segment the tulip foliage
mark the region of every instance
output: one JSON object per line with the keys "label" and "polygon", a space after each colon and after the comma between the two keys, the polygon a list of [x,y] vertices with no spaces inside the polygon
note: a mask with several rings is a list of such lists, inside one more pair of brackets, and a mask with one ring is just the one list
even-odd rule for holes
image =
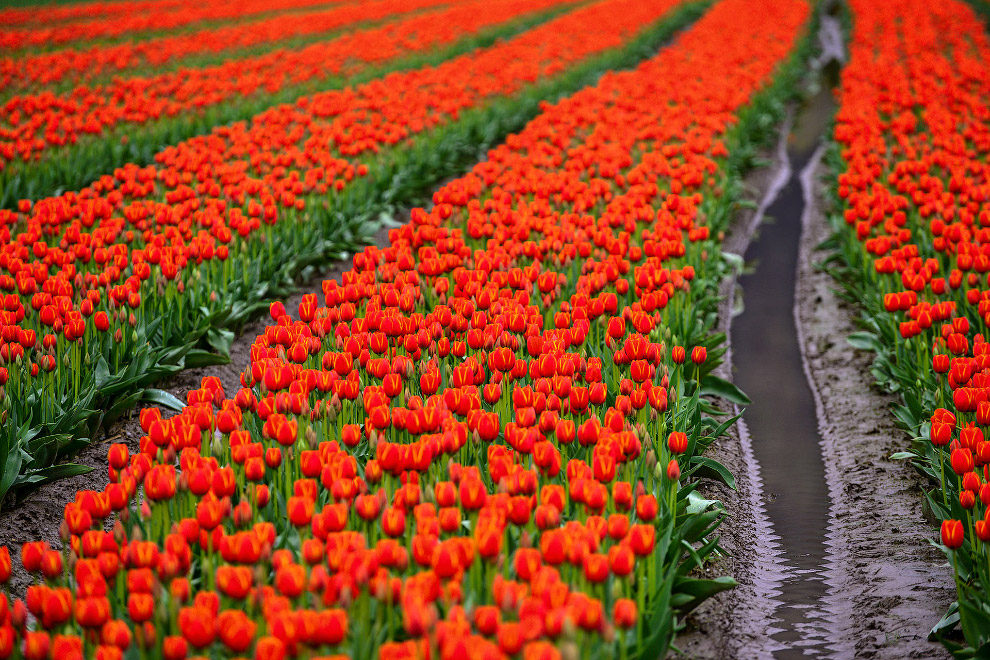
{"label": "tulip foliage", "polygon": [[851,1],[853,24],[849,63],[843,73],[832,165],[838,176],[835,188],[834,246],[842,263],[838,270],[853,299],[863,304],[865,330],[850,338],[854,345],[878,352],[873,371],[880,383],[903,397],[895,412],[898,422],[915,437],[911,450],[894,456],[909,459],[931,480],[932,488],[926,495],[926,506],[941,522],[941,543],[955,571],[958,601],[933,633],[942,637],[959,623],[966,643],[943,639],[958,658],[984,657],[990,648],[990,472],[988,377],[990,360],[987,326],[990,320],[990,176],[987,104],[990,99],[990,40],[973,10],[963,2],[928,3],[916,0],[881,2]]}
{"label": "tulip foliage", "polygon": [[[413,209],[406,224],[389,231],[390,246],[361,250],[340,282],[328,280],[289,314],[279,302],[270,306],[272,322],[255,340],[237,392],[225,392],[216,378],[206,378],[173,418],[149,407],[139,415],[145,435],[136,454],[117,444],[108,453],[110,483],[102,492],[81,491],[65,510],[63,551],[38,541],[21,547],[20,561],[38,579],[21,601],[0,600],[0,658],[245,657],[465,658],[664,657],[682,615],[734,582],[692,573],[717,552],[721,506],[697,493],[702,476],[733,482],[726,470],[702,452],[731,425],[706,398],[713,393],[744,403],[744,395],[711,374],[722,353],[720,336],[711,335],[718,282],[728,271],[718,240],[736,200],[738,154],[795,78],[794,55],[811,10],[804,0],[722,0],[677,41],[632,71],[606,74],[596,85],[553,103],[466,174],[435,191],[430,209]],[[10,558],[0,549],[0,583],[10,574]],[[610,0],[600,21],[625,14]]]}
{"label": "tulip foliage", "polygon": [[[0,481],[0,498],[8,487],[30,487],[74,469],[54,462],[71,451],[101,423],[136,404],[149,383],[181,367],[215,360],[196,344],[224,351],[235,329],[297,273],[331,253],[352,248],[387,206],[420,198],[429,186],[477,158],[479,146],[490,145],[532,116],[541,100],[576,88],[609,68],[637,58],[699,12],[697,4],[681,9],[679,1],[604,0],[564,15],[506,42],[430,67],[394,74],[356,87],[308,96],[257,115],[250,124],[233,124],[162,150],[152,166],[126,165],[81,191],[21,204],[18,211],[0,211],[0,288],[5,289],[0,374],[3,427],[0,431],[0,456],[12,456]],[[515,7],[547,0],[511,0],[501,5]]]}

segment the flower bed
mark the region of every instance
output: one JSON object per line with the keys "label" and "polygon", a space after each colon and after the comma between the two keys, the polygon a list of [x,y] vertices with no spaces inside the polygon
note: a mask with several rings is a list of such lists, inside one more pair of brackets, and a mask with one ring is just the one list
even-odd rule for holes
{"label": "flower bed", "polygon": [[[100,39],[117,38],[125,35],[131,36],[135,33],[171,29],[206,21],[227,20],[254,14],[282,11],[332,4],[335,0],[228,0],[215,3],[164,3],[156,2],[145,11],[110,11],[108,16],[105,10],[85,18],[78,12],[76,18],[69,18],[67,8],[55,12],[54,26],[46,20],[43,25],[13,27],[13,23],[2,23],[8,29],[0,29],[0,49],[13,50]],[[66,16],[65,23],[60,23],[57,18],[60,13]],[[6,10],[13,13],[16,23],[18,9]]]}
{"label": "flower bed", "polygon": [[[925,494],[927,509],[941,522],[941,544],[955,570],[958,601],[934,631],[959,658],[986,653],[990,639],[990,611],[987,599],[990,523],[986,518],[990,487],[986,485],[990,446],[983,433],[990,420],[986,389],[988,300],[987,279],[990,230],[987,103],[990,98],[990,79],[983,64],[990,56],[990,41],[973,11],[964,2],[929,3],[901,0],[887,3],[850,2],[853,20],[850,62],[843,73],[831,166],[837,172],[835,205],[842,213],[833,218],[842,268],[838,272],[852,297],[863,306],[866,331],[851,336],[854,345],[878,352],[873,372],[881,385],[899,394],[902,402],[894,411],[899,424],[915,437],[910,450],[894,456],[908,459],[931,480],[932,489]],[[959,623],[966,643],[946,635]],[[897,28],[910,19],[911,29]]]}
{"label": "flower bed", "polygon": [[[241,389],[229,399],[213,378],[188,394],[185,410],[168,420],[156,408],[143,411],[141,453],[114,445],[108,458],[112,483],[101,493],[84,491],[66,508],[64,553],[40,543],[24,545],[20,560],[40,578],[25,600],[0,606],[0,655],[118,658],[133,646],[148,657],[444,657],[664,657],[685,612],[734,582],[691,575],[718,547],[719,504],[697,495],[699,477],[733,480],[703,449],[728,427],[705,397],[716,394],[742,400],[740,393],[710,374],[722,352],[711,333],[718,280],[727,272],[718,245],[738,192],[737,159],[794,75],[791,58],[810,16],[808,3],[795,0],[723,0],[676,42],[632,71],[607,74],[595,85],[553,104],[470,172],[436,191],[431,209],[415,209],[385,249],[368,248],[353,257],[353,269],[303,300],[295,317],[273,303],[273,323],[256,340]],[[116,514],[114,532],[105,532],[101,522]],[[36,617],[33,631],[23,628],[29,611]],[[0,579],[10,562],[0,557]]]}
{"label": "flower bed", "polygon": [[[293,102],[309,93],[363,82],[397,69],[421,67],[493,42],[546,18],[546,13],[571,5],[571,0],[505,0],[493,3],[476,0],[346,34],[299,49],[279,49],[259,55],[235,57],[213,66],[183,68],[150,76],[132,76],[93,86],[82,85],[57,95],[47,90],[14,96],[4,104],[0,145],[0,204],[12,209],[20,198],[32,199],[66,187],[75,188],[90,184],[97,174],[131,162],[148,164],[163,144],[173,144],[218,125],[249,119],[258,112],[281,102]],[[372,6],[343,11],[356,15],[374,15],[377,8],[399,12],[403,7],[424,8],[431,0],[408,3],[384,0]]]}
{"label": "flower bed", "polygon": [[477,156],[479,145],[491,144],[534,114],[541,99],[580,87],[582,83],[654,46],[701,9],[696,4],[676,13],[681,1],[606,0],[575,11],[496,46],[457,58],[437,67],[399,73],[353,88],[316,95],[268,110],[249,124],[234,124],[161,151],[155,167],[124,166],[82,191],[23,205],[20,213],[0,212],[3,243],[0,287],[9,292],[5,303],[2,383],[5,447],[24,447],[31,462],[21,462],[21,470],[47,469],[59,457],[72,452],[108,411],[111,417],[136,404],[148,382],[196,361],[213,359],[194,348],[200,340],[223,352],[233,334],[227,328],[243,323],[275,287],[330,252],[355,246],[387,204],[411,200]]}
{"label": "flower bed", "polygon": [[251,48],[266,47],[273,43],[306,36],[320,35],[356,23],[381,20],[451,3],[444,0],[425,0],[397,5],[386,0],[358,4],[341,4],[315,10],[268,16],[229,25],[217,26],[191,32],[117,44],[102,44],[83,49],[64,49],[35,54],[0,58],[0,90],[18,89],[27,92],[38,92],[43,87],[49,88],[55,83],[77,86],[82,82],[114,73],[140,68],[154,71],[173,61],[183,61],[200,54],[219,54]]}

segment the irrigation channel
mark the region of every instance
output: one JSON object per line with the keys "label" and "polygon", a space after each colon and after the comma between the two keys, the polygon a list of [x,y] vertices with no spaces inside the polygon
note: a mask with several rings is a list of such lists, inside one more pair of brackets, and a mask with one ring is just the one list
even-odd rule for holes
{"label": "irrigation channel", "polygon": [[762,474],[767,512],[779,540],[786,576],[779,588],[775,625],[771,636],[776,643],[774,657],[780,660],[825,656],[830,633],[823,614],[822,600],[828,589],[824,574],[826,554],[825,536],[829,520],[829,495],[821,451],[815,404],[804,369],[795,322],[795,286],[803,217],[811,191],[809,177],[802,175],[813,163],[836,106],[831,89],[838,83],[840,64],[834,55],[818,66],[818,90],[797,109],[786,145],[786,161],[779,178],[764,200],[753,222],[763,223],[747,249],[745,259],[755,267],[739,279],[745,309],[732,321],[732,351],[736,383],[753,399],[743,418]]}

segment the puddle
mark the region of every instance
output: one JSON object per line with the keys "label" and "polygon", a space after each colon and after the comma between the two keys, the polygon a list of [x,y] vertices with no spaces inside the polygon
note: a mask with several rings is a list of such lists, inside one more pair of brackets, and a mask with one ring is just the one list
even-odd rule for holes
{"label": "puddle", "polygon": [[834,17],[824,16],[819,37],[824,51],[816,66],[820,73],[818,88],[797,111],[786,142],[786,164],[757,214],[756,222],[763,221],[744,257],[755,269],[739,279],[745,309],[732,323],[734,380],[754,401],[743,416],[763,480],[766,511],[777,536],[786,576],[778,587],[775,620],[772,626],[773,658],[782,659],[825,657],[830,633],[822,600],[828,589],[824,574],[827,552],[825,544],[830,504],[820,446],[815,403],[805,374],[795,326],[794,299],[802,221],[811,183],[803,175],[814,159],[836,107],[831,90],[837,84],[842,53],[841,32]]}

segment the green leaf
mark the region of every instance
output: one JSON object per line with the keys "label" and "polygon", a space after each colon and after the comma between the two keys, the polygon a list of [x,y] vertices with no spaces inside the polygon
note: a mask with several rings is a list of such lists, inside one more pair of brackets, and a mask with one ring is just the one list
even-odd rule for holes
{"label": "green leaf", "polygon": [[111,421],[116,419],[138,403],[141,399],[142,391],[138,391],[115,400],[110,408],[105,412],[105,420]]}
{"label": "green leaf", "polygon": [[720,437],[743,415],[740,413],[723,422],[717,427],[713,433],[713,436],[716,438]]}
{"label": "green leaf", "polygon": [[98,361],[95,367],[95,383],[96,389],[100,389],[110,376],[110,371],[109,366],[105,358],[101,356]]}
{"label": "green leaf", "polygon": [[973,602],[968,598],[962,598],[959,602],[959,606],[960,622],[962,626],[964,634],[967,640],[985,640],[990,638],[990,616],[985,605],[977,601]]}
{"label": "green leaf", "polygon": [[234,339],[234,334],[231,330],[211,328],[207,333],[205,338],[207,343],[219,353],[225,356],[229,356],[230,348]]}
{"label": "green leaf", "polygon": [[866,350],[878,352],[882,349],[881,343],[876,334],[868,332],[856,332],[851,334],[847,338],[847,342],[855,348],[862,350]]}
{"label": "green leaf", "polygon": [[735,385],[726,380],[711,374],[702,377],[701,390],[701,395],[716,396],[738,405],[750,405],[753,401]]}
{"label": "green leaf", "polygon": [[673,588],[674,593],[685,594],[691,597],[690,606],[685,609],[691,609],[716,594],[734,587],[738,584],[732,577],[726,576],[710,579],[702,579],[685,576],[678,578]]}
{"label": "green leaf", "polygon": [[63,479],[85,474],[91,472],[95,468],[78,464],[65,463],[35,470],[25,476],[33,483],[40,485]]}
{"label": "green leaf", "polygon": [[900,452],[897,452],[888,457],[892,460],[898,460],[913,459],[918,457],[912,452],[908,451],[904,451]]}
{"label": "green leaf", "polygon": [[929,639],[933,641],[942,636],[953,629],[959,621],[960,617],[958,607],[958,602],[953,602],[949,609],[943,617],[932,629],[929,635]]}
{"label": "green leaf", "polygon": [[185,368],[194,368],[229,364],[230,360],[229,356],[210,352],[200,349],[192,349],[185,355],[183,364]]}
{"label": "green leaf", "polygon": [[697,476],[720,481],[732,489],[736,489],[734,478],[730,471],[719,462],[711,458],[704,456],[693,456],[689,462],[689,466],[697,466],[693,473]]}
{"label": "green leaf", "polygon": [[724,251],[721,255],[725,261],[731,268],[736,273],[742,272],[745,263],[744,258],[740,255],[735,253]]}
{"label": "green leaf", "polygon": [[185,404],[179,399],[170,393],[159,389],[150,388],[145,390],[140,401],[164,407],[180,413],[185,408]]}
{"label": "green leaf", "polygon": [[7,455],[2,474],[0,474],[0,505],[1,505],[7,493],[15,482],[19,475],[20,469],[24,459],[24,454],[21,448],[20,439],[18,438],[17,443]]}
{"label": "green leaf", "polygon": [[701,513],[709,509],[714,505],[719,504],[718,500],[712,500],[706,499],[697,493],[692,491],[688,496],[688,504],[685,512],[692,515]]}

